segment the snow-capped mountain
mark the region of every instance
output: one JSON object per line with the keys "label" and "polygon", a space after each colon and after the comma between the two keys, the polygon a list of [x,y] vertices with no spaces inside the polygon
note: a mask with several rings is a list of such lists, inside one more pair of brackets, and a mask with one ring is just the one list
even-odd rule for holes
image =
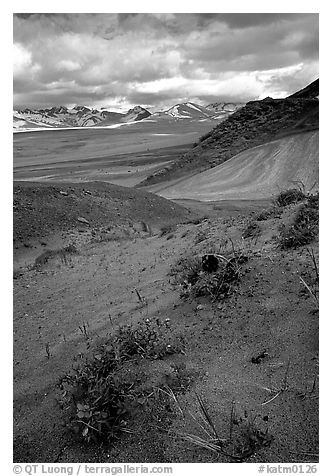
{"label": "snow-capped mountain", "polygon": [[160,120],[177,121],[196,121],[221,120],[225,119],[243,105],[228,103],[216,103],[205,106],[199,105],[192,102],[186,102],[181,104],[177,104],[167,110],[158,112],[152,114],[146,109],[141,106],[136,106],[125,113],[113,112],[104,107],[100,110],[78,105],[70,109],[64,106],[60,106],[35,110],[27,108],[22,110],[18,110],[13,112],[14,131],[45,128],[88,127],[100,126],[98,127],[105,127],[117,124],[135,122],[150,118],[155,122]]}
{"label": "snow-capped mountain", "polygon": [[166,111],[164,113],[170,116],[180,119],[200,119],[209,118],[211,115],[208,110],[204,107],[190,102],[185,102],[187,103],[177,104]]}
{"label": "snow-capped mountain", "polygon": [[233,113],[245,105],[242,103],[232,103],[216,102],[208,105],[206,107],[209,111],[213,111],[218,114],[227,114]]}
{"label": "snow-capped mountain", "polygon": [[62,106],[44,109],[34,110],[28,108],[23,110],[14,111],[13,115],[14,127],[15,130],[36,128],[59,127],[89,127],[99,125],[104,126],[125,122],[130,122],[139,121],[150,116],[150,112],[140,106],[136,106],[125,113],[120,113],[104,110],[91,109],[85,106],[76,106],[71,109]]}
{"label": "snow-capped mountain", "polygon": [[122,122],[126,122],[139,121],[148,117],[152,114],[146,109],[140,106],[136,106],[132,109],[130,109],[124,117],[122,121]]}
{"label": "snow-capped mountain", "polygon": [[190,102],[185,102],[187,103],[178,104],[165,111],[153,113],[150,119],[169,119],[171,118],[177,120],[197,120],[199,121],[225,119],[230,114],[236,111],[242,105],[227,103],[216,103],[205,106],[200,105]]}

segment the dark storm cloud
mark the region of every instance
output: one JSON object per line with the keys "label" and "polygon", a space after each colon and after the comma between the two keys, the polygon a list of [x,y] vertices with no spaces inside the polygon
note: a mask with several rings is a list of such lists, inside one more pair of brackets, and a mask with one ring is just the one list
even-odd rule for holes
{"label": "dark storm cloud", "polygon": [[203,102],[221,99],[241,100],[268,95],[288,93],[294,83],[294,73],[301,88],[318,76],[318,14],[216,14],[212,13],[164,14],[131,13],[109,14],[69,14],[19,13],[14,15],[14,92],[15,104],[24,103],[32,106],[40,104],[67,104],[82,101],[88,104],[110,102],[128,106],[138,103],[160,106],[182,98],[195,98]]}

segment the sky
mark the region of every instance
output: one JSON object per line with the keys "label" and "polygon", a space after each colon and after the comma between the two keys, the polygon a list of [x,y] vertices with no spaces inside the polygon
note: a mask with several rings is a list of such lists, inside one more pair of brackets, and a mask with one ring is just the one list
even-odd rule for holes
{"label": "sky", "polygon": [[214,102],[245,102],[270,96],[276,98],[284,97],[304,87],[318,77],[318,51],[319,33],[318,14],[301,13],[174,13],[136,13],[103,14],[99,13],[42,13],[18,13],[13,16],[14,48],[14,108],[42,108],[56,105],[73,106],[78,104],[117,111],[125,111],[136,105],[141,105],[152,112],[166,109],[178,103],[189,101],[204,105]]}

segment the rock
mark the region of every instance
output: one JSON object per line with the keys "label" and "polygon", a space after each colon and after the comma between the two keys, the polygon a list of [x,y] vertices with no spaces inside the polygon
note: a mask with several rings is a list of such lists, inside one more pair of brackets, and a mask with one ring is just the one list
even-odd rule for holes
{"label": "rock", "polygon": [[268,354],[265,349],[264,351],[259,354],[258,355],[251,358],[251,362],[255,364],[260,364],[263,359],[267,356],[268,356]]}
{"label": "rock", "polygon": [[87,221],[86,219],[82,217],[78,217],[77,220],[78,221],[85,224],[89,225],[88,219]]}
{"label": "rock", "polygon": [[218,257],[214,256],[216,255],[209,254],[207,255],[202,256],[202,269],[207,272],[210,273],[218,271],[219,263]]}
{"label": "rock", "polygon": [[64,191],[62,191],[61,189],[59,193],[64,196],[68,196],[68,193]]}
{"label": "rock", "polygon": [[204,305],[200,304],[199,304],[196,309],[197,310],[199,311],[204,309]]}

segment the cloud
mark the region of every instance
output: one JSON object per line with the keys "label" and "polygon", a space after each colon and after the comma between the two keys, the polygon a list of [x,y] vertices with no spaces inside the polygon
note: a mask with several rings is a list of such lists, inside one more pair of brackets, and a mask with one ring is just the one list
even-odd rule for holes
{"label": "cloud", "polygon": [[[117,14],[14,14],[14,98],[16,106],[33,106],[83,102],[88,105],[107,103],[129,106],[139,103],[157,108],[184,98],[204,101],[229,99],[243,101],[269,95],[292,92],[295,84],[303,87],[318,76],[318,14],[170,14],[125,13]],[[294,68],[290,75],[287,68]]]}
{"label": "cloud", "polygon": [[21,45],[19,43],[15,43],[17,44],[14,44],[13,57],[13,69],[14,75],[15,77],[19,76],[23,73],[25,73],[28,68],[31,67],[32,61],[32,54]]}

